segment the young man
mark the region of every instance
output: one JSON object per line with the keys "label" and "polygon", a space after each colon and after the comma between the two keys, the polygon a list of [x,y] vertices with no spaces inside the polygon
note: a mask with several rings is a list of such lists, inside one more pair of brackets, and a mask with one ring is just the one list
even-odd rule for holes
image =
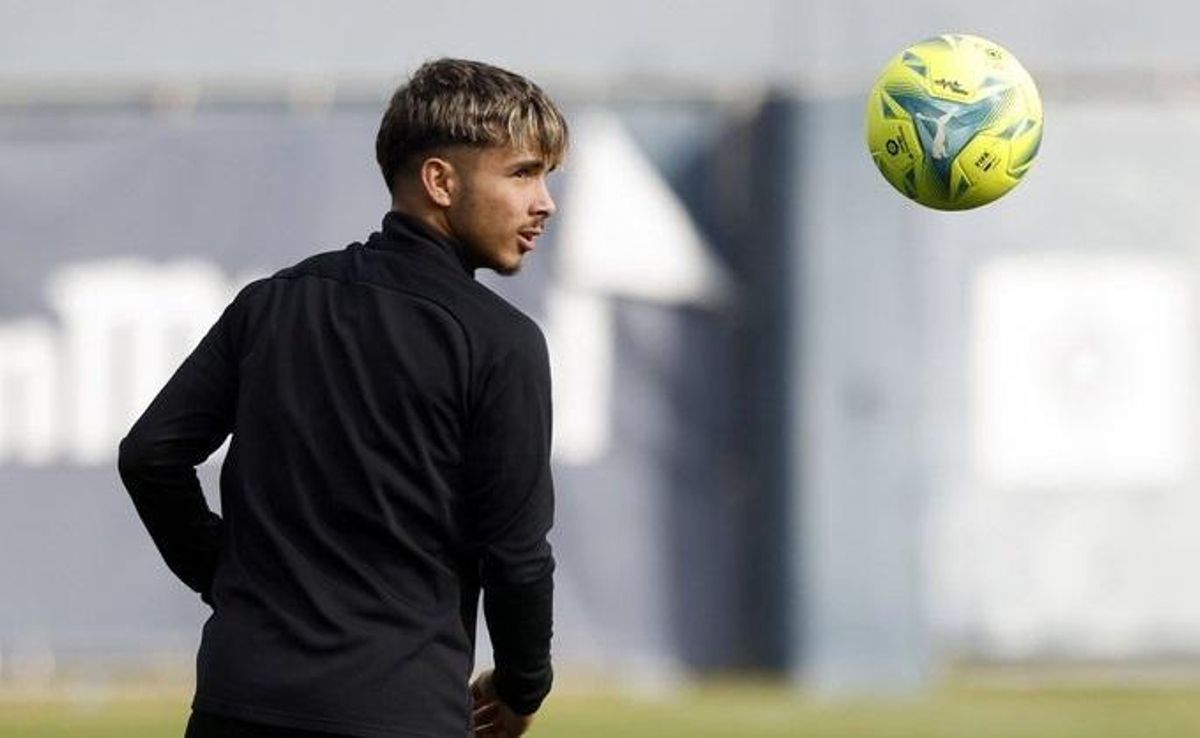
{"label": "young man", "polygon": [[[545,181],[567,147],[567,126],[559,110],[537,86],[515,74],[482,63],[444,59],[423,65],[393,96],[377,137],[377,157],[393,200],[381,231],[340,251],[320,254],[244,288],[122,441],[118,468],[137,510],[170,569],[214,608],[203,632],[189,737],[339,735],[393,737],[520,736],[549,690],[553,556],[546,539],[552,520],[549,371],[544,339],[534,323],[472,278],[478,267],[514,274],[556,210]],[[207,509],[194,469],[233,433],[221,476],[222,518]],[[480,589],[496,665],[468,687]]]}

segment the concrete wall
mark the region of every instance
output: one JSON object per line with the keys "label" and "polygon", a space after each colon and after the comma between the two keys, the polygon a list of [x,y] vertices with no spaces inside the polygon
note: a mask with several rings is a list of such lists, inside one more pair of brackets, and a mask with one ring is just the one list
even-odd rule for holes
{"label": "concrete wall", "polygon": [[1189,73],[1200,65],[1200,52],[1192,37],[1200,9],[1184,0],[1066,2],[1023,0],[994,4],[917,0],[901,3],[878,0],[747,0],[568,2],[521,0],[500,3],[472,0],[443,5],[383,0],[275,0],[199,2],[180,0],[103,0],[32,2],[0,1],[0,75],[9,83],[108,83],[207,79],[230,85],[259,80],[307,82],[394,79],[429,56],[462,55],[511,66],[559,86],[636,88],[654,79],[704,89],[786,84],[833,91],[868,81],[889,57],[911,42],[942,32],[975,32],[1005,45],[1038,75],[1091,74],[1113,71]]}

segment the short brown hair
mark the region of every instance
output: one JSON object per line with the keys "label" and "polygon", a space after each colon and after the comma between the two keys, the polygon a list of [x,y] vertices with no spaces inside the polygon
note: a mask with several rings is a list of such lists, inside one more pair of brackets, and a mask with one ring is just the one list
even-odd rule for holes
{"label": "short brown hair", "polygon": [[500,68],[476,61],[442,58],[422,65],[407,82],[396,90],[383,117],[376,141],[376,156],[388,189],[392,191],[397,171],[416,164],[417,157],[451,146],[485,147],[510,145],[539,152],[552,166],[560,162],[568,146],[568,130],[564,116],[541,88],[524,77]]}

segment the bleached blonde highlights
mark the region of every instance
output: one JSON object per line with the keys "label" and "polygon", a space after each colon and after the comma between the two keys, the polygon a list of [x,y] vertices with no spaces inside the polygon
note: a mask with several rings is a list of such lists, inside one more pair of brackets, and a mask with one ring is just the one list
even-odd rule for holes
{"label": "bleached blonde highlights", "polygon": [[376,142],[376,156],[386,183],[391,191],[399,173],[418,164],[421,157],[454,146],[480,147],[507,146],[539,153],[549,166],[557,166],[567,151],[569,134],[565,118],[547,94],[530,80],[501,68],[475,61],[445,58],[423,64],[406,84],[397,89],[382,120]]}

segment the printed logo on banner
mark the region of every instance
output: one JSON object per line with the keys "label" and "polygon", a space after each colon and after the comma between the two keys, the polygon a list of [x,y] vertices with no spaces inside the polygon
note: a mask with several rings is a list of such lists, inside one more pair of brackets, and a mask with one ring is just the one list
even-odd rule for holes
{"label": "printed logo on banner", "polygon": [[231,281],[213,264],[192,260],[163,264],[140,259],[116,259],[65,265],[54,272],[48,281],[47,296],[55,319],[29,318],[0,322],[0,462],[39,466],[68,462],[87,466],[111,463],[121,438],[180,362],[205,333],[244,280]]}

